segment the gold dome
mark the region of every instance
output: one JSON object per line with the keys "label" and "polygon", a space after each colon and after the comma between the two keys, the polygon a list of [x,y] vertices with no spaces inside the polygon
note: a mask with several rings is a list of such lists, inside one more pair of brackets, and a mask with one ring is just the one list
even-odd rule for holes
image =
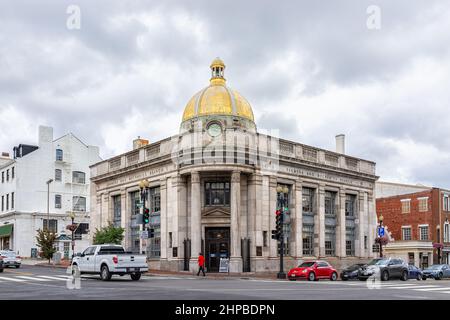
{"label": "gold dome", "polygon": [[225,65],[221,59],[217,58],[211,63],[212,77],[210,81],[210,85],[197,93],[191,98],[185,108],[182,121],[185,121],[199,116],[216,115],[226,115],[242,117],[254,122],[254,117],[252,109],[248,101],[241,95],[238,92],[227,87],[225,78],[223,77]]}

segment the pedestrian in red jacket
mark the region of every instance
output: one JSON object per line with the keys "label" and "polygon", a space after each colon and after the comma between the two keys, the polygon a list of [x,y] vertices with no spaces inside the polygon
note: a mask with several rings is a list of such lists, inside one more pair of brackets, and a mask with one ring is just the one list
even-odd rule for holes
{"label": "pedestrian in red jacket", "polygon": [[205,272],[204,265],[205,259],[203,255],[201,254],[203,253],[199,253],[198,259],[198,263],[199,269],[197,275],[198,277],[200,273],[201,270],[202,272],[204,277],[205,275],[206,277]]}

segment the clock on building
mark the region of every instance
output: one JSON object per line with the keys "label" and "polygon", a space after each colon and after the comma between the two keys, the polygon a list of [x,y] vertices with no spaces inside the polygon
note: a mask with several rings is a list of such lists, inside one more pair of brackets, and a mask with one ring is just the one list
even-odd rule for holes
{"label": "clock on building", "polygon": [[214,122],[209,125],[208,124],[207,130],[208,134],[212,137],[216,137],[220,135],[222,132],[222,126],[221,128],[220,124]]}

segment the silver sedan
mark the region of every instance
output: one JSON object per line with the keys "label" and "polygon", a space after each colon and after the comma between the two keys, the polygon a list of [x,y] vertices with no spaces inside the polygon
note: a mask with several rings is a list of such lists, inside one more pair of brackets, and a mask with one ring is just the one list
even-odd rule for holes
{"label": "silver sedan", "polygon": [[17,268],[20,268],[21,264],[21,257],[16,255],[15,251],[3,250],[1,252],[0,250],[0,255],[3,261],[3,267],[11,267],[13,266]]}

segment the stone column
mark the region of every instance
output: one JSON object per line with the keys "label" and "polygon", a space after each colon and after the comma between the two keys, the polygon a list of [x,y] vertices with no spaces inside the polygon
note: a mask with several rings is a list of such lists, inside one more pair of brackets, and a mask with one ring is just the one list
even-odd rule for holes
{"label": "stone column", "polygon": [[[126,189],[121,189],[120,197],[121,213],[121,225],[125,230],[125,234],[130,234],[131,215],[129,210],[126,210],[126,208],[127,194]],[[128,250],[132,249],[131,248],[131,244],[130,237],[125,236],[123,241],[124,243],[124,247]]]}
{"label": "stone column", "polygon": [[[256,177],[257,176],[253,175],[248,178],[247,190],[248,204],[248,213],[247,211],[248,219],[248,227],[247,225],[250,241],[250,250],[251,270],[253,272],[252,261],[256,255],[256,246],[262,244],[257,244],[256,236],[257,232],[256,229],[256,205],[258,201],[256,194]],[[261,243],[261,241],[258,242]]]}
{"label": "stone column", "polygon": [[[356,252],[357,256],[362,257],[366,256],[365,252],[366,250],[364,247],[364,236],[368,236],[368,234],[366,234],[365,225],[365,205],[364,200],[365,196],[365,192],[361,191],[358,194],[358,225],[357,223],[358,236],[359,244],[358,249],[360,249]],[[369,237],[368,239],[368,249],[372,246],[373,242],[369,242]]]}
{"label": "stone column", "polygon": [[295,216],[294,220],[295,226],[294,231],[295,229],[295,234],[294,238],[295,244],[295,253],[294,255],[296,259],[302,258],[303,254],[303,237],[302,239],[303,224],[302,220],[303,216],[303,211],[302,213],[303,206],[302,187],[302,183],[300,179],[295,182],[294,189],[295,211]]}
{"label": "stone column", "polygon": [[240,206],[241,202],[240,191],[240,171],[233,171],[231,178],[231,222],[230,233],[231,241],[230,272],[242,272],[241,240],[240,233]]}
{"label": "stone column", "polygon": [[[270,249],[270,258],[277,261],[278,253],[278,241],[271,238],[271,230],[276,230],[276,218],[275,214],[277,207],[277,191],[276,193],[277,182],[276,178],[272,176],[269,176],[269,209],[268,216],[269,222],[270,246],[269,251]],[[278,265],[275,267],[279,269]]]}
{"label": "stone column", "polygon": [[187,191],[185,178],[179,177],[177,181],[178,187],[178,223],[177,242],[174,242],[178,248],[178,256],[180,260],[184,260],[184,240],[188,237],[187,230]]}
{"label": "stone column", "polygon": [[368,205],[367,216],[367,224],[368,232],[367,230],[368,242],[368,248],[369,249],[365,250],[364,256],[367,257],[371,257],[373,256],[371,248],[371,244],[374,243],[374,239],[373,235],[375,234],[376,230],[377,219],[376,216],[376,206],[374,194],[370,192],[368,192],[367,194],[366,192]]}
{"label": "stone column", "polygon": [[346,196],[345,189],[341,188],[339,192],[339,201],[338,222],[339,228],[337,231],[339,242],[338,241],[339,247],[339,251],[336,251],[338,257],[346,257],[346,223],[345,208]]}
{"label": "stone column", "polygon": [[201,252],[201,205],[200,182],[200,176],[199,172],[192,172],[191,175],[191,233],[190,237],[191,241],[191,248],[190,271],[197,271],[198,267],[197,261],[199,252]]}
{"label": "stone column", "polygon": [[[253,175],[254,183],[252,187],[254,188],[254,199],[252,200],[254,204],[254,212],[252,212],[254,223],[254,234],[253,243],[251,244],[255,251],[255,252],[251,255],[255,257],[254,270],[252,267],[252,271],[257,271],[263,270],[264,258],[263,259],[265,249],[264,247],[263,230],[264,232],[263,223],[263,209],[264,197],[262,183],[263,177],[260,175]],[[256,258],[256,247],[258,246],[262,247],[262,255]],[[271,230],[266,230],[267,234],[266,244],[269,245],[271,236]]]}
{"label": "stone column", "polygon": [[320,185],[318,189],[318,210],[317,214],[318,218],[317,217],[318,223],[318,255],[316,252],[316,247],[315,250],[315,255],[317,255],[320,257],[324,257],[325,255],[325,190],[324,185]]}

